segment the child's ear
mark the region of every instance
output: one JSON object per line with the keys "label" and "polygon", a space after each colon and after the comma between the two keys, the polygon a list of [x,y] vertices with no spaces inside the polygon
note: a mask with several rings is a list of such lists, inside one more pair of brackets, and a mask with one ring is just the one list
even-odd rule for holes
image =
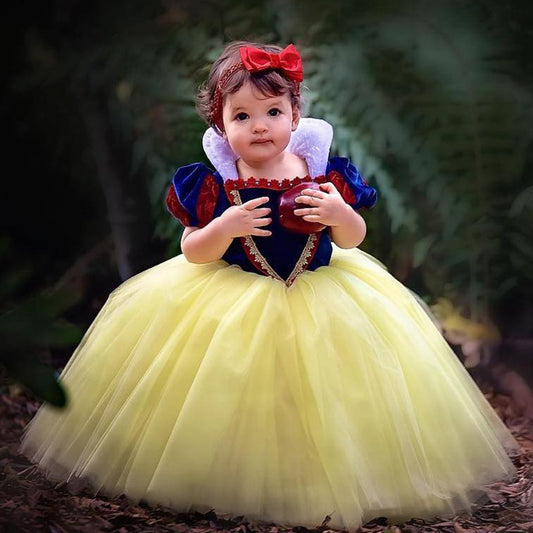
{"label": "child's ear", "polygon": [[300,111],[296,108],[293,107],[292,114],[292,118],[291,131],[295,131],[297,128],[300,118]]}

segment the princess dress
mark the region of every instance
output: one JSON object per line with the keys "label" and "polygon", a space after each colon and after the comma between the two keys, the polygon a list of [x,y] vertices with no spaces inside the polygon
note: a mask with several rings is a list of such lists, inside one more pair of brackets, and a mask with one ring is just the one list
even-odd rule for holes
{"label": "princess dress", "polygon": [[[186,225],[203,226],[230,206],[268,194],[272,211],[272,237],[236,238],[221,260],[205,264],[190,264],[182,254],[135,276],[113,291],[60,377],[71,398],[66,411],[44,405],[26,429],[21,450],[54,479],[87,478],[96,490],[185,511],[197,510],[293,525],[318,526],[329,514],[331,527],[354,528],[379,515],[395,520],[451,515],[471,508],[483,493],[484,484],[512,477],[515,469],[505,451],[519,449],[516,442],[412,294],[370,256],[358,249],[342,250],[332,245],[328,231],[308,235],[287,232],[276,221],[277,197],[302,179],[273,181],[237,178],[233,153],[220,137],[208,131],[203,143],[217,173],[199,163],[179,168],[168,194],[168,207]],[[312,181],[331,181],[354,208],[373,206],[377,196],[346,158],[328,158],[332,129],[324,122],[306,118],[293,136],[289,149],[306,159]]]}

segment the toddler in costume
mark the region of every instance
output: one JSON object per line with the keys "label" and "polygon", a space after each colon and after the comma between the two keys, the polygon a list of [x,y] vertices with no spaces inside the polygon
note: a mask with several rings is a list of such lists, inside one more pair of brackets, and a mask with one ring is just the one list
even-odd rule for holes
{"label": "toddler in costume", "polygon": [[357,210],[374,206],[376,194],[346,157],[328,158],[333,129],[324,121],[300,118],[300,85],[304,78],[300,55],[291,44],[287,48],[241,43],[230,44],[214,64],[206,87],[199,93],[199,109],[211,125],[204,137],[204,148],[216,171],[199,162],[177,169],[166,200],[169,210],[185,225],[181,254],[124,282],[110,296],[60,377],[71,398],[66,410],[43,406],[26,429],[21,450],[53,479],[85,478],[101,492],[167,506],[179,511],[214,509],[217,514],[293,525],[318,526],[329,514],[331,527],[354,529],[378,515],[397,521],[412,517],[431,518],[470,510],[489,482],[511,478],[515,470],[507,454],[518,445],[409,290],[392,277],[377,260],[356,248],[365,236],[365,224]]}

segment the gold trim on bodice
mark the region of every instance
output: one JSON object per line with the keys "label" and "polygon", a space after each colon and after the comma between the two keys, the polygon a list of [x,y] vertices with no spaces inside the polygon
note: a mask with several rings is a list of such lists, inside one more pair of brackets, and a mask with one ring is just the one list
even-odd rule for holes
{"label": "gold trim on bodice", "polygon": [[305,271],[312,258],[313,254],[313,248],[316,246],[318,239],[317,233],[310,233],[305,246],[301,253],[299,258],[295,265],[293,270],[285,282],[287,286],[290,286],[294,281],[298,275]]}

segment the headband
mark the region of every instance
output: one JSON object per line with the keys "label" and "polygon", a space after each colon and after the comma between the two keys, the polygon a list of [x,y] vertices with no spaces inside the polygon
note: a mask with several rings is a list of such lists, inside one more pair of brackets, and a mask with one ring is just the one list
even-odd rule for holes
{"label": "headband", "polygon": [[226,70],[220,78],[215,89],[210,117],[211,124],[217,128],[220,133],[224,131],[222,116],[222,90],[231,76],[237,72],[244,69],[252,73],[258,72],[269,69],[274,69],[279,70],[284,77],[293,81],[295,85],[296,94],[299,94],[299,83],[303,81],[303,68],[300,54],[292,44],[290,44],[280,52],[271,53],[266,51],[252,46],[248,46],[239,48],[241,61],[233,65]]}

